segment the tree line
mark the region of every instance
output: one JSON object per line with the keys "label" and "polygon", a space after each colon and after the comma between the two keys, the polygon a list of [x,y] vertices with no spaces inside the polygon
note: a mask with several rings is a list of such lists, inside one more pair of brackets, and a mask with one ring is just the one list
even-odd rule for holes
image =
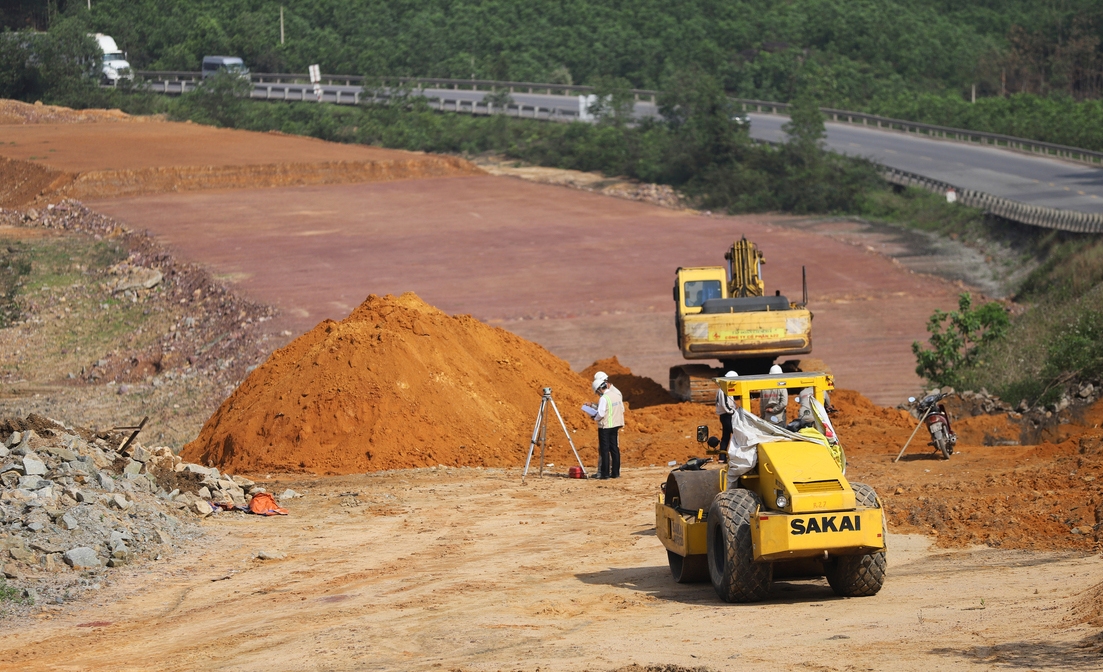
{"label": "tree line", "polygon": [[315,62],[327,73],[377,77],[418,76],[593,84],[607,80],[623,81],[636,88],[661,88],[676,73],[695,68],[711,75],[730,96],[785,102],[810,95],[824,106],[865,111],[912,120],[1014,135],[1103,150],[1103,109],[1098,101],[1103,87],[1103,4],[1095,0],[959,0],[794,0],[782,4],[765,0],[688,0],[676,4],[657,0],[534,0],[524,3],[489,0],[235,0],[94,0],[89,11],[87,0],[12,0],[0,4],[0,25],[10,38],[0,43],[0,96],[82,105],[81,89],[89,105],[102,104],[105,97],[64,79],[78,62],[87,64],[87,45],[78,43],[81,31],[112,34],[137,69],[198,70],[203,55],[237,55],[256,72],[303,72]]}
{"label": "tree line", "polygon": [[598,77],[623,78],[637,88],[654,88],[673,71],[698,66],[717,78],[728,92],[741,97],[788,101],[800,93],[802,80],[816,79],[823,104],[856,107],[905,92],[971,92],[974,84],[982,95],[1064,92],[1076,99],[1098,97],[1103,76],[1103,6],[1095,0],[1062,0],[1044,3],[1033,0],[794,0],[782,3],[765,0],[687,0],[675,3],[652,0],[531,0],[521,3],[498,0],[215,0],[94,0],[89,11],[87,0],[14,0],[0,4],[0,27],[46,31],[62,17],[84,15],[89,31],[112,34],[138,69],[197,70],[204,54],[241,55],[256,72],[302,72],[315,62],[327,73],[379,76],[413,76],[591,83]]}

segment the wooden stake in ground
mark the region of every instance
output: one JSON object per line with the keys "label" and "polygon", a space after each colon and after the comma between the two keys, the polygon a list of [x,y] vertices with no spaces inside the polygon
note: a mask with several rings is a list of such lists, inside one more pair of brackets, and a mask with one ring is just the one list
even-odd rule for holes
{"label": "wooden stake in ground", "polygon": [[908,446],[914,437],[918,430],[923,424],[923,422],[927,416],[936,405],[932,404],[919,420],[919,422],[895,459],[894,463],[899,461]]}

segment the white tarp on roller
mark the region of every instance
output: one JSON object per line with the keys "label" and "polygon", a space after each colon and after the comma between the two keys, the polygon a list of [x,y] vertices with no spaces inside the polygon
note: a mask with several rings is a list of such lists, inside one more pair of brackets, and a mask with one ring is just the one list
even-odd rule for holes
{"label": "white tarp on roller", "polygon": [[[824,445],[823,441],[815,437],[793,432],[764,420],[738,406],[732,417],[732,436],[728,449],[728,483],[735,483],[737,478],[752,469],[757,464],[757,445],[761,443],[782,440],[801,441]],[[838,442],[824,406],[818,400],[811,398],[811,404],[815,420],[815,428],[827,439],[828,443],[837,446]],[[830,451],[832,445],[826,446]]]}

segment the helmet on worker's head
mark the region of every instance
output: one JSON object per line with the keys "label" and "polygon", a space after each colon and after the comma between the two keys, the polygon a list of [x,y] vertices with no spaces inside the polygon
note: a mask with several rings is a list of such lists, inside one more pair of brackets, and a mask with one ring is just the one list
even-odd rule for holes
{"label": "helmet on worker's head", "polygon": [[592,388],[595,393],[599,391],[603,387],[607,384],[607,378],[595,378],[592,384]]}
{"label": "helmet on worker's head", "polygon": [[738,373],[737,372],[733,370],[729,370],[724,376],[724,378],[734,378],[738,377]]}
{"label": "helmet on worker's head", "polygon": [[601,371],[597,371],[594,375],[593,381],[595,385],[599,383],[603,383],[607,381],[609,377],[605,372]]}
{"label": "helmet on worker's head", "polygon": [[781,374],[782,370],[780,365],[775,364],[771,366],[769,373],[772,374]]}

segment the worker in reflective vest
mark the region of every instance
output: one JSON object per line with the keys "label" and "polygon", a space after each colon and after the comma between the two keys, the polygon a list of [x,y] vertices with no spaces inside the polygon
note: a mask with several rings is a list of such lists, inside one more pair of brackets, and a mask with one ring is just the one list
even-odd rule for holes
{"label": "worker in reflective vest", "polygon": [[620,478],[620,456],[618,434],[624,423],[624,411],[622,394],[617,388],[609,383],[607,375],[598,371],[591,386],[600,399],[595,417],[598,424],[599,454],[598,479]]}

